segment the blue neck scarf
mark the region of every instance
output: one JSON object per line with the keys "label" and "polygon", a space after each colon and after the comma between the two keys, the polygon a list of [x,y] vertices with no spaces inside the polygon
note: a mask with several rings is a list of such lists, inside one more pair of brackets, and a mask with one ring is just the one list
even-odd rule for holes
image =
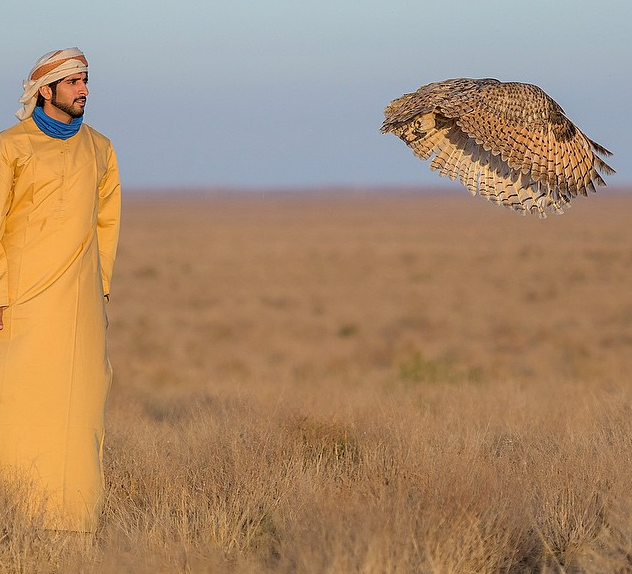
{"label": "blue neck scarf", "polygon": [[77,118],[73,118],[70,123],[61,122],[45,114],[42,107],[36,106],[32,115],[34,121],[41,131],[47,135],[54,138],[65,140],[76,134],[79,130],[82,124],[83,116]]}

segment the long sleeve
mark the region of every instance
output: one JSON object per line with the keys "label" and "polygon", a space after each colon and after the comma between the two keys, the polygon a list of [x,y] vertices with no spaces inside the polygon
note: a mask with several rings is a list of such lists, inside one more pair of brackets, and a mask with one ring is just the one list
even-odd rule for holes
{"label": "long sleeve", "polygon": [[97,230],[102,276],[104,295],[108,296],[110,292],[110,285],[116,255],[120,226],[121,190],[118,166],[114,151],[111,144],[108,150],[108,162],[107,171],[100,184],[99,191],[98,226]]}
{"label": "long sleeve", "polygon": [[2,149],[0,160],[0,307],[5,307],[9,305],[8,282],[8,264],[2,240],[4,236],[6,225],[6,219],[10,206],[12,192],[13,178],[13,170],[11,165],[6,156],[5,150],[0,141],[0,146]]}

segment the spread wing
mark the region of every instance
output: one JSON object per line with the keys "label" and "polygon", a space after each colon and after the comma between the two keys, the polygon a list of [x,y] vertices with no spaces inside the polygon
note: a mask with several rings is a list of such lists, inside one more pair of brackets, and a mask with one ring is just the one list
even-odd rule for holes
{"label": "spread wing", "polygon": [[383,133],[392,132],[412,148],[414,154],[424,160],[432,158],[430,167],[441,175],[460,180],[474,196],[476,192],[494,202],[524,213],[536,213],[545,218],[547,210],[560,214],[576,195],[584,195],[605,183],[599,172],[612,175],[615,171],[596,154],[610,156],[610,152],[583,134],[565,115],[561,107],[537,86],[515,82],[505,83],[492,79],[477,80],[462,78],[427,85],[390,103],[385,112],[385,119],[381,129]]}

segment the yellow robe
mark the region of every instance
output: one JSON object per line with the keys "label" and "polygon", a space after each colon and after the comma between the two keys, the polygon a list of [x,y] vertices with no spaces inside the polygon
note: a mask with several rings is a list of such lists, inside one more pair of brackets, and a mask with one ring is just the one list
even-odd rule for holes
{"label": "yellow robe", "polygon": [[46,498],[46,528],[94,532],[103,504],[102,454],[105,405],[111,381],[111,369],[107,355],[105,301],[114,265],[120,220],[120,184],[115,154],[109,140],[84,123],[77,134],[66,140],[48,137],[29,118],[0,133],[0,305],[3,309],[4,330],[0,331],[0,476],[21,473],[36,485],[35,494]]}

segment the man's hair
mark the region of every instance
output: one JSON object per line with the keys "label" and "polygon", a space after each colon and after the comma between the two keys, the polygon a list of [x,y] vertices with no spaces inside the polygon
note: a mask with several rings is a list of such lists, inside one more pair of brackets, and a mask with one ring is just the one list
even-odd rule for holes
{"label": "man's hair", "polygon": [[[42,95],[38,93],[36,104],[36,106],[43,107],[45,102],[45,100]],[[47,85],[51,87],[51,88],[54,98],[56,95],[56,87],[61,80],[58,80]]]}

